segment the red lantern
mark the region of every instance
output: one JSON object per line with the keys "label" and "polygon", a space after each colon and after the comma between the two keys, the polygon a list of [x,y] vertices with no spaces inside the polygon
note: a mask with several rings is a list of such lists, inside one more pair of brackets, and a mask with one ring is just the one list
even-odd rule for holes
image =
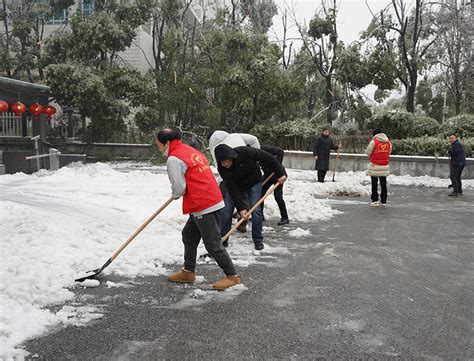
{"label": "red lantern", "polygon": [[23,103],[19,102],[15,102],[11,104],[10,107],[11,112],[16,113],[14,114],[19,115],[25,112],[26,111],[26,107]]}
{"label": "red lantern", "polygon": [[56,108],[50,105],[47,106],[43,108],[43,112],[49,117],[50,117],[56,113]]}
{"label": "red lantern", "polygon": [[36,116],[40,115],[43,111],[43,107],[38,103],[33,103],[29,108],[30,112],[35,116]]}
{"label": "red lantern", "polygon": [[0,100],[0,113],[5,112],[7,109],[8,111],[9,106],[7,102],[3,100]]}

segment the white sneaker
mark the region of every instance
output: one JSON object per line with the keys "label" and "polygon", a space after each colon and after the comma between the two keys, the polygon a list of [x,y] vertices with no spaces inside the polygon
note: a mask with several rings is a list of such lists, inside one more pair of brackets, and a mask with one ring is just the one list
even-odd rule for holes
{"label": "white sneaker", "polygon": [[384,203],[379,204],[383,207],[387,207],[387,205],[388,204]]}
{"label": "white sneaker", "polygon": [[379,206],[379,202],[377,201],[372,201],[368,203],[368,205],[373,207],[377,207]]}

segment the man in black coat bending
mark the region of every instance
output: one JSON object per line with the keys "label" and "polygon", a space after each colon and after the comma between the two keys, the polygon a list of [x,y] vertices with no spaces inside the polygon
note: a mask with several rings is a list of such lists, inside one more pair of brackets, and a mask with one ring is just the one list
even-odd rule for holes
{"label": "man in black coat bending", "polygon": [[[249,216],[248,211],[242,197],[242,193],[247,193],[250,205],[250,208],[254,206],[262,196],[262,176],[259,164],[267,166],[273,173],[279,183],[282,184],[286,181],[286,174],[282,165],[270,154],[260,149],[252,148],[244,146],[232,148],[225,144],[220,144],[215,149],[215,155],[219,173],[223,180],[228,191],[224,200],[225,206],[222,211],[221,218],[221,234],[225,234],[231,227],[232,217],[228,217],[233,213],[234,206],[237,209],[241,217],[248,218]],[[263,250],[262,214],[261,207],[259,207],[252,213],[252,237],[256,250]]]}
{"label": "man in black coat bending", "polygon": [[329,135],[330,132],[328,127],[324,127],[322,131],[322,135],[315,141],[313,152],[313,156],[316,160],[316,164],[315,169],[317,170],[318,182],[324,183],[324,179],[326,174],[329,169],[330,149],[336,150],[340,148],[334,144],[333,139]]}

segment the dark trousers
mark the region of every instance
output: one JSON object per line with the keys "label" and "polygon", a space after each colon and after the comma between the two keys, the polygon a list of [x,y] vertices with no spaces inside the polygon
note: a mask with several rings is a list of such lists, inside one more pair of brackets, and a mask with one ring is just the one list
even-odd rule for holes
{"label": "dark trousers", "polygon": [[464,166],[464,165],[461,166],[457,165],[453,165],[452,167],[451,165],[450,177],[453,187],[453,192],[457,193],[462,194],[462,187],[461,176]]}
{"label": "dark trousers", "polygon": [[197,248],[201,239],[203,240],[206,250],[215,260],[226,275],[236,275],[236,271],[233,263],[229,255],[226,250],[222,245],[219,224],[219,210],[199,217],[190,215],[182,231],[182,240],[184,244],[184,268],[189,271],[194,271],[196,266]]}
{"label": "dark trousers", "polygon": [[[273,193],[275,201],[276,201],[280,211],[281,219],[288,219],[288,215],[285,202],[283,198],[283,185],[280,185],[275,189]],[[262,196],[267,192],[269,188],[273,186],[272,182],[267,182],[262,188]],[[262,204],[262,211],[263,213],[264,205],[264,201]]]}
{"label": "dark trousers", "polygon": [[324,183],[325,176],[327,172],[327,171],[318,170],[317,172],[318,182]]}
{"label": "dark trousers", "polygon": [[381,204],[385,204],[387,200],[387,192],[386,177],[373,177],[372,175],[371,179],[372,191],[371,199],[373,202],[377,202],[379,198],[378,191],[378,181],[380,178],[381,193],[380,198],[381,196]]}
{"label": "dark trousers", "polygon": [[[224,199],[225,206],[222,210],[221,215],[222,218],[220,224],[221,235],[223,236],[231,229],[232,223],[232,219],[233,211],[235,207],[235,204],[228,191]],[[257,207],[252,214],[252,237],[254,242],[263,242],[262,221],[262,212],[261,207]],[[261,197],[262,191],[261,183],[256,183],[253,187],[246,192],[248,196],[249,206],[252,207],[256,204]]]}

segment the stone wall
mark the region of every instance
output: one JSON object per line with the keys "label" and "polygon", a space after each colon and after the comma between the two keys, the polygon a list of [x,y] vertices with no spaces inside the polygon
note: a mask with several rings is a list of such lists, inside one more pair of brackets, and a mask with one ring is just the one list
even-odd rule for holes
{"label": "stone wall", "polygon": [[[102,143],[86,144],[78,142],[56,146],[64,156],[69,153],[82,154],[87,154],[88,161],[128,159],[133,160],[147,160],[151,158],[155,158],[158,153],[157,149],[148,144],[124,144]],[[449,178],[449,159],[445,157],[425,157],[413,156],[391,155],[390,168],[392,174],[418,176],[425,175],[445,178]],[[285,151],[284,165],[288,168],[307,170],[314,169],[315,162],[311,152],[295,151]],[[337,171],[365,171],[367,167],[368,157],[362,154],[341,153],[337,165]],[[9,158],[8,151],[25,152],[22,156],[34,154],[31,140],[22,142],[12,140],[7,144],[3,144],[3,158]],[[468,158],[468,163],[463,172],[463,179],[474,179],[474,158]],[[330,169],[332,171],[336,160],[336,154],[332,153]]]}
{"label": "stone wall", "polygon": [[[420,176],[424,175],[445,178],[449,178],[449,159],[446,157],[428,157],[414,156],[392,155],[390,158],[390,173],[396,175],[403,175]],[[293,151],[285,151],[284,166],[288,168],[310,170],[314,169],[315,161],[311,152]],[[368,157],[363,154],[358,154],[340,153],[337,163],[337,171],[365,171],[368,163]],[[463,172],[463,178],[468,179],[474,178],[474,158],[468,158],[467,163],[468,163]],[[332,152],[331,157],[330,170],[332,170],[336,161],[336,154]]]}

